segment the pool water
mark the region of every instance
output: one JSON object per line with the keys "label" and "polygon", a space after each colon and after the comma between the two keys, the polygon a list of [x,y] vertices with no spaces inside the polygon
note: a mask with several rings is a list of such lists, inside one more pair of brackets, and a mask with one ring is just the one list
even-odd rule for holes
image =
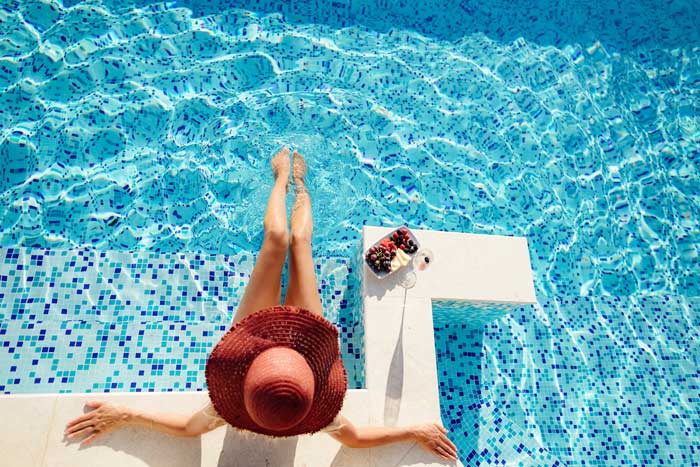
{"label": "pool water", "polygon": [[272,183],[268,160],[285,143],[305,154],[310,166],[309,184],[314,202],[316,263],[326,315],[341,327],[343,356],[353,388],[364,385],[358,270],[354,260],[362,225],[407,225],[412,228],[527,236],[539,303],[488,323],[442,324],[438,315],[459,315],[466,310],[434,308],[444,424],[450,425],[465,462],[576,465],[699,465],[697,443],[700,424],[698,353],[700,102],[700,13],[697,2],[498,2],[391,2],[366,0],[327,2],[152,2],[10,0],[0,4],[0,343],[7,356],[0,364],[0,391],[7,393],[202,390],[205,356],[223,332],[246,283],[262,236],[263,207]]}
{"label": "pool water", "polygon": [[698,461],[698,361],[700,354],[697,331],[700,302],[698,298],[660,295],[639,297],[585,296],[561,296],[539,299],[537,305],[518,308],[504,318],[477,323],[470,317],[481,312],[456,303],[434,302],[435,339],[442,418],[445,425],[451,427],[451,437],[461,450],[461,459],[467,465],[696,465]]}

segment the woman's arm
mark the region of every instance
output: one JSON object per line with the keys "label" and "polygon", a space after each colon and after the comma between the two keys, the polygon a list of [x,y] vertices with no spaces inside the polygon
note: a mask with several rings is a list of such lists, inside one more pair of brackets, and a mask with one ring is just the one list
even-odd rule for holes
{"label": "woman's arm", "polygon": [[85,404],[93,410],[69,422],[64,433],[69,440],[82,436],[88,435],[80,444],[84,446],[94,441],[97,437],[128,425],[138,426],[177,436],[197,436],[212,430],[225,423],[209,414],[206,407],[192,414],[156,413],[151,413],[113,404],[95,401],[91,401]]}
{"label": "woman's arm", "polygon": [[347,418],[340,416],[341,426],[337,429],[327,433],[348,447],[357,448],[368,448],[403,441],[416,441],[423,449],[447,460],[457,460],[457,450],[453,443],[446,437],[447,430],[438,423],[426,423],[403,427],[388,427],[370,426],[356,427]]}

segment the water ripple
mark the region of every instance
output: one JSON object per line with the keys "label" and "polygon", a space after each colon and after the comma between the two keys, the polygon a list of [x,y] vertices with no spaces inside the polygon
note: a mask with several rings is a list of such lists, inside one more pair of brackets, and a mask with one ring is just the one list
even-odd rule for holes
{"label": "water ripple", "polygon": [[44,246],[92,245],[109,249],[205,250],[212,253],[232,253],[256,247],[266,194],[271,184],[267,160],[276,147],[288,143],[308,155],[320,255],[347,255],[363,224],[405,223],[416,227],[528,236],[539,293],[613,294],[672,292],[698,293],[698,140],[700,134],[694,97],[698,80],[697,50],[690,45],[671,49],[651,47],[615,52],[597,41],[546,47],[520,37],[508,43],[476,32],[449,42],[398,29],[379,34],[356,26],[335,29],[321,24],[290,25],[280,14],[262,15],[239,9],[225,9],[196,18],[189,10],[153,3],[128,10],[80,3],[69,8],[38,1],[36,10],[23,6],[20,13],[1,12],[0,77],[0,199],[3,203],[0,242],[7,245]]}

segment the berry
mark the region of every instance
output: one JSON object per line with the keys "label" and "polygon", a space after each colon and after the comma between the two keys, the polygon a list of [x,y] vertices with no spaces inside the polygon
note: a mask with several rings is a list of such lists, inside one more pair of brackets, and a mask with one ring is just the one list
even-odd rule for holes
{"label": "berry", "polygon": [[376,254],[372,254],[370,257],[371,262],[372,261],[376,261],[377,260],[377,256]]}
{"label": "berry", "polygon": [[406,246],[403,244],[402,243],[399,247],[400,249],[405,251],[406,250]]}
{"label": "berry", "polygon": [[402,234],[407,235],[408,231],[407,228],[401,228],[400,231]]}

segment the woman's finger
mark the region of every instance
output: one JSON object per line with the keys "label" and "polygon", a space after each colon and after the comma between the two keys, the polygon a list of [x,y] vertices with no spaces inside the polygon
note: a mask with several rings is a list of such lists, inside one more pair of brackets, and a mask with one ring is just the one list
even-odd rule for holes
{"label": "woman's finger", "polygon": [[87,427],[92,427],[95,423],[91,420],[87,420],[80,423],[78,423],[70,427],[70,428],[66,429],[65,433],[69,434],[83,429]]}
{"label": "woman's finger", "polygon": [[70,421],[66,426],[67,428],[71,426],[84,421],[88,419],[92,416],[92,412],[88,412],[88,413],[82,415]]}
{"label": "woman's finger", "polygon": [[67,439],[72,439],[85,435],[92,433],[94,430],[92,426],[89,426],[79,430],[66,435]]}
{"label": "woman's finger", "polygon": [[443,449],[440,445],[436,445],[434,449],[433,450],[435,454],[442,458],[447,460],[451,460],[451,458],[446,455],[443,451]]}
{"label": "woman's finger", "polygon": [[457,451],[457,447],[456,446],[447,436],[443,436],[441,439],[444,443],[448,445],[450,448],[456,452]]}
{"label": "woman's finger", "polygon": [[85,446],[90,444],[91,443],[98,437],[104,433],[105,432],[95,432],[80,443],[81,446]]}
{"label": "woman's finger", "polygon": [[438,424],[436,424],[437,428],[444,434],[445,434],[449,431],[442,426],[443,425]]}
{"label": "woman's finger", "polygon": [[451,447],[446,443],[444,441],[440,441],[439,444],[440,447],[451,456],[456,456],[456,450],[455,448]]}

